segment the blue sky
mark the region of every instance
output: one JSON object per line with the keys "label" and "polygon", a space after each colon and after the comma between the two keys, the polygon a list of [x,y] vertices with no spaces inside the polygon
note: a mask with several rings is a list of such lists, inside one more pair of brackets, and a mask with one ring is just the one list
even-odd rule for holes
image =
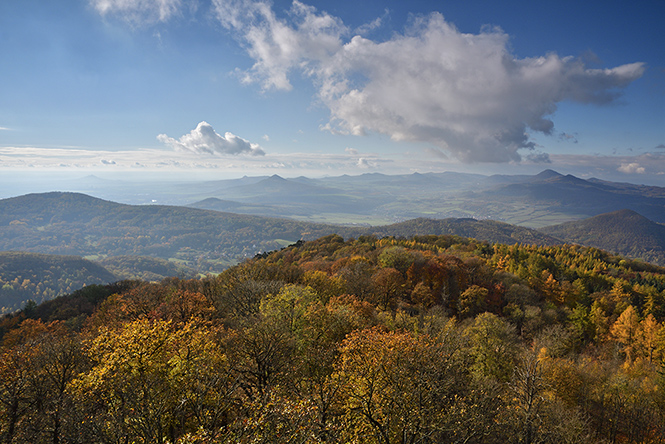
{"label": "blue sky", "polygon": [[219,178],[269,174],[314,176],[381,172],[387,174],[452,170],[487,173],[535,173],[546,168],[580,176],[665,185],[665,3],[658,1],[535,2],[531,1],[327,1],[307,2],[232,0],[25,0],[0,2],[0,174],[62,172],[66,174],[177,173],[195,178]]}

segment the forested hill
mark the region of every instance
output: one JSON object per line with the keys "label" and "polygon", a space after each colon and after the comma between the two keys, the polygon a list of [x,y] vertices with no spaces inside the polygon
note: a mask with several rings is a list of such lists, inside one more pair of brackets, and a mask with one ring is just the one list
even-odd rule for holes
{"label": "forested hill", "polygon": [[433,219],[419,218],[386,226],[373,227],[369,232],[378,237],[393,236],[409,237],[421,235],[453,235],[481,240],[493,243],[513,244],[517,243],[539,245],[558,245],[564,243],[560,240],[540,231],[491,220],[479,220],[464,218]]}
{"label": "forested hill", "polygon": [[377,227],[355,227],[309,223],[301,221],[236,214],[182,207],[150,205],[136,206],[119,204],[76,193],[45,193],[0,200],[0,250],[16,250],[55,254],[74,254],[96,259],[114,256],[149,256],[176,261],[203,273],[220,271],[244,258],[251,257],[258,253],[278,249],[302,239],[309,240],[335,233],[347,238],[370,234],[378,236],[412,236],[418,234],[454,234],[474,237],[492,242],[546,244],[559,242],[549,236],[531,230],[490,221],[476,221],[472,219],[419,220],[399,224]]}
{"label": "forested hill", "polygon": [[0,319],[0,441],[16,443],[75,442],[247,443],[350,443],[387,444],[409,442],[500,444],[511,442],[596,444],[660,442],[665,434],[665,269],[580,246],[494,245],[450,235],[399,239],[362,236],[353,241],[332,235],[248,260],[216,276],[200,280],[167,279],[158,285],[129,281],[106,286],[93,286]]}
{"label": "forested hill", "polygon": [[105,284],[117,281],[119,277],[111,273],[99,264],[74,256],[58,256],[42,254],[18,252],[0,252],[0,313],[6,313],[20,309],[28,299],[38,302],[42,302],[64,294],[70,293],[86,285],[95,284]]}
{"label": "forested hill", "polygon": [[568,242],[591,246],[615,252],[615,253],[665,266],[665,225],[654,222],[631,210],[622,210],[596,216],[591,218],[543,228],[541,231]]}
{"label": "forested hill", "polygon": [[182,207],[150,205],[136,206],[119,204],[76,193],[45,193],[0,200],[0,250],[19,250],[55,254],[75,254],[96,259],[111,256],[134,255],[173,259],[202,272],[219,271],[259,252],[277,249],[303,238],[320,236],[332,232],[331,226],[281,219],[226,213]]}
{"label": "forested hill", "polygon": [[593,216],[622,209],[629,209],[635,211],[656,222],[665,223],[665,188],[603,181],[595,179],[585,180],[571,175],[546,174],[535,176],[530,180],[519,183],[511,183],[478,193],[476,197],[488,201],[494,200],[495,204],[508,206],[518,202],[532,208],[544,205],[548,206],[554,211],[558,211],[572,216],[579,215]]}
{"label": "forested hill", "polygon": [[157,258],[142,256],[112,256],[95,261],[111,272],[120,279],[137,279],[145,281],[157,282],[169,277],[188,278],[192,278],[197,276],[197,272],[190,268],[168,260]]}

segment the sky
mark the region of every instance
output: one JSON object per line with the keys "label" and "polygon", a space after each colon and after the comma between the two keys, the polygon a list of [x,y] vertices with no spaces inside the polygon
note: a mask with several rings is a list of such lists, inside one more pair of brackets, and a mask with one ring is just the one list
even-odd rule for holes
{"label": "sky", "polygon": [[0,2],[0,175],[34,176],[59,173],[73,177],[94,173],[103,177],[126,175],[202,179],[265,175],[321,177],[372,172],[399,174],[451,171],[532,175],[547,168],[577,176],[665,186],[665,1],[603,1],[390,0],[386,1],[122,0],[25,0]]}

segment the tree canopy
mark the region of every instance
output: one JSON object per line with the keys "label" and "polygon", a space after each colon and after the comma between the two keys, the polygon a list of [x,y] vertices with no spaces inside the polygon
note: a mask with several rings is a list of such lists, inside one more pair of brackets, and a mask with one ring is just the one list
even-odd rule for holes
{"label": "tree canopy", "polygon": [[665,433],[665,270],[584,247],[492,244],[453,236],[418,236],[408,239],[361,237],[349,240],[331,235],[250,259],[213,277],[202,279],[169,278],[159,283],[128,281],[91,287],[3,317],[0,323],[0,439],[6,442],[332,443],[643,443],[661,442]]}

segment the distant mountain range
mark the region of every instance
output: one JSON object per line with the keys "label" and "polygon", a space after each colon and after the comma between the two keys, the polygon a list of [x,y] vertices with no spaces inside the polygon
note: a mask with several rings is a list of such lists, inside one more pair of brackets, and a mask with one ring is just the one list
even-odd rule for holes
{"label": "distant mountain range", "polygon": [[[135,278],[157,280],[169,275],[188,277],[198,273],[216,273],[241,260],[262,252],[278,249],[299,240],[309,240],[334,233],[349,239],[364,235],[409,237],[416,235],[450,235],[474,238],[492,243],[557,244],[564,242],[587,245],[661,265],[665,264],[665,188],[608,182],[595,179],[586,180],[546,170],[535,176],[490,176],[450,173],[391,176],[372,174],[316,179],[304,178],[259,177],[191,184],[170,184],[161,190],[164,196],[171,192],[185,202],[195,196],[203,198],[188,206],[122,204],[79,193],[59,192],[26,195],[0,200],[0,251],[17,251],[57,255],[73,255],[96,261],[115,278]],[[89,177],[87,182],[103,188],[106,184]],[[7,272],[0,271],[0,278],[6,282]],[[11,278],[21,280],[32,278],[22,275]],[[396,223],[380,224],[393,219]]]}
{"label": "distant mountain range", "polygon": [[628,208],[656,222],[665,223],[665,188],[580,178],[550,170],[534,175],[484,175],[453,172],[399,175],[372,173],[319,178],[267,176],[247,177],[229,180],[156,182],[150,181],[137,182],[101,179],[94,176],[53,183],[53,189],[88,194],[110,201],[136,205],[152,204],[185,206],[244,214],[290,218],[308,222],[371,226],[386,225],[422,217],[438,219],[459,218],[489,219],[532,228],[540,228]]}
{"label": "distant mountain range", "polygon": [[584,180],[571,175],[564,176],[550,170],[548,170],[525,182],[512,183],[490,190],[485,191],[480,195],[493,198],[500,202],[511,204],[517,201],[524,203],[536,205],[546,203],[553,209],[565,214],[591,216],[626,209],[632,210],[656,222],[665,222],[665,188],[641,186],[602,181],[596,179]]}
{"label": "distant mountain range", "polygon": [[120,256],[147,256],[169,260],[201,272],[217,272],[245,257],[250,257],[260,252],[277,249],[301,239],[308,240],[335,233],[347,238],[370,234],[381,236],[408,236],[428,234],[450,234],[473,237],[491,242],[548,244],[556,241],[549,236],[530,229],[493,221],[459,220],[450,219],[438,220],[423,219],[379,227],[346,226],[312,223],[282,218],[273,218],[172,206],[146,205],[140,206],[120,204],[80,194],[58,193],[34,194],[0,200],[0,250],[15,250],[53,254],[74,254],[97,260]]}
{"label": "distant mountain range", "polygon": [[535,175],[508,176],[504,175],[486,176],[455,173],[436,173],[389,176],[375,173],[358,176],[344,176],[320,179],[268,177],[249,183],[217,189],[206,198],[189,205],[198,208],[212,209],[229,208],[235,202],[233,211],[251,214],[266,214],[314,221],[339,223],[350,222],[378,225],[421,217],[491,219],[534,228],[580,219],[622,209],[631,209],[656,222],[665,222],[665,188],[610,182],[594,179],[584,180],[571,175],[562,175],[550,169]]}
{"label": "distant mountain range", "polygon": [[[364,235],[410,237],[416,235],[454,235],[501,243],[524,243],[544,245],[560,242],[550,236],[531,229],[494,221],[467,219],[420,219],[379,227],[342,226],[310,223],[294,220],[244,215],[174,206],[144,205],[140,206],[120,204],[77,193],[54,192],[28,195],[0,200],[0,251],[15,250],[25,253],[5,253],[14,269],[0,268],[0,279],[7,285],[0,294],[0,306],[8,310],[18,309],[26,299],[40,300],[80,288],[83,284],[104,283],[120,279],[135,278],[154,281],[169,276],[190,277],[198,273],[216,273],[244,258],[291,244],[301,239],[309,240],[335,233],[349,239]],[[86,270],[92,266],[97,270],[85,279],[72,280],[76,270]],[[54,267],[61,267],[55,283],[38,285],[43,276],[52,276]],[[91,260],[74,257],[61,255],[78,255]]]}

